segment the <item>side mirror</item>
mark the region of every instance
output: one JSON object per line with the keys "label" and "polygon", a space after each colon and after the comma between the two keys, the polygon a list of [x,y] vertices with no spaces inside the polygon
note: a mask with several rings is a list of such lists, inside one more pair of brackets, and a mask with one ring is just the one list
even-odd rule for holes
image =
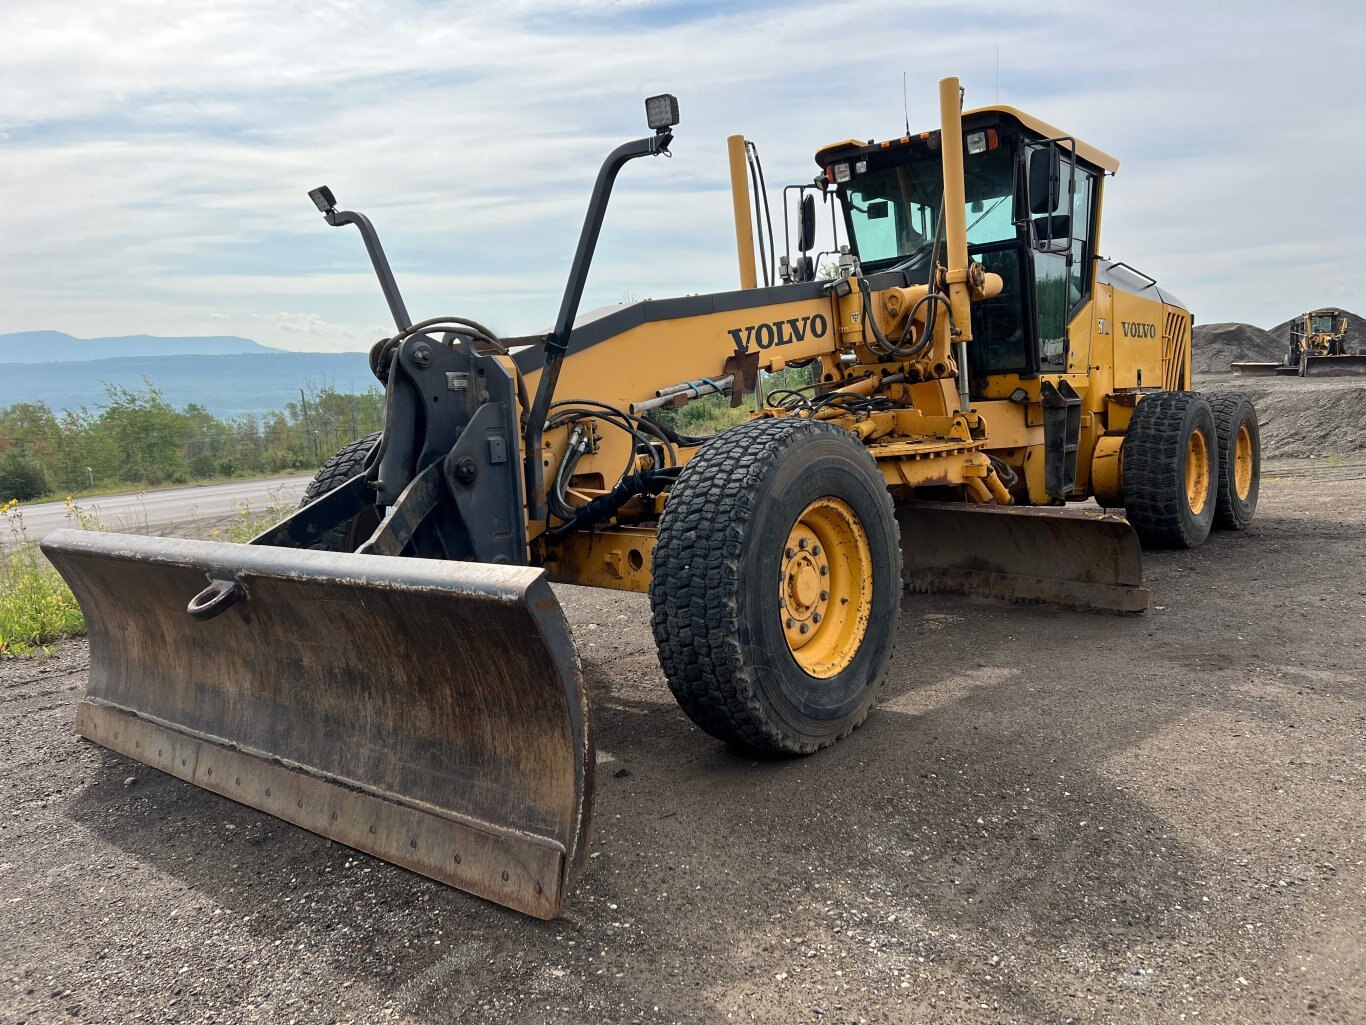
{"label": "side mirror", "polygon": [[1030,214],[1050,214],[1057,208],[1060,197],[1061,169],[1060,151],[1056,145],[1051,144],[1030,150],[1028,166],[1028,193]]}
{"label": "side mirror", "polygon": [[814,196],[809,192],[804,194],[801,201],[800,218],[797,243],[798,250],[804,254],[809,252],[815,247],[816,216]]}

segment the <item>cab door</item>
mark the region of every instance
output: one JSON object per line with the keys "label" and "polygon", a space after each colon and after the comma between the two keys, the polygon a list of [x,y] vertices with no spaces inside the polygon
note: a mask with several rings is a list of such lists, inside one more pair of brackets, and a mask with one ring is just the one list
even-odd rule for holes
{"label": "cab door", "polygon": [[1031,203],[1030,248],[1033,273],[1035,323],[1040,373],[1086,376],[1091,358],[1093,312],[1090,308],[1095,276],[1092,241],[1095,224],[1095,176],[1063,153],[1057,162],[1060,176],[1057,201],[1047,213],[1036,213],[1037,203]]}

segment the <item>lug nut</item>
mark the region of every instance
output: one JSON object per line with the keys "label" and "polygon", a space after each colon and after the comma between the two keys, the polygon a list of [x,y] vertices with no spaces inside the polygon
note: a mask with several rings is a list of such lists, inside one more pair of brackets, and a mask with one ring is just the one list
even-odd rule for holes
{"label": "lug nut", "polygon": [[829,592],[826,590],[822,590],[820,593],[820,600],[825,601],[829,601]]}
{"label": "lug nut", "polygon": [[829,569],[827,565],[820,565],[820,574],[823,576],[828,575]]}
{"label": "lug nut", "polygon": [[785,550],[785,556],[790,559],[795,555],[795,550],[788,546]]}
{"label": "lug nut", "polygon": [[818,612],[813,613],[812,620],[816,623],[820,623],[822,619],[822,615]]}
{"label": "lug nut", "polygon": [[818,545],[814,545],[811,550],[814,556],[820,556],[822,552],[822,548]]}
{"label": "lug nut", "polygon": [[806,623],[802,623],[800,626],[800,633],[805,634],[809,631],[809,625]]}
{"label": "lug nut", "polygon": [[786,619],[786,627],[790,629],[795,625],[795,620],[790,617]]}
{"label": "lug nut", "polygon": [[802,550],[806,550],[809,544],[808,539],[804,538],[799,539],[799,546]]}

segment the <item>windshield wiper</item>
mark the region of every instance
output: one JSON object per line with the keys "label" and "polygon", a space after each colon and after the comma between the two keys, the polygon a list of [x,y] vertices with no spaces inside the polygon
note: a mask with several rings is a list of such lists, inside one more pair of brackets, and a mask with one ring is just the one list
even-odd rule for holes
{"label": "windshield wiper", "polygon": [[987,217],[1009,197],[1009,195],[1001,197],[987,209],[975,220],[967,227],[966,232],[970,232],[974,228]]}

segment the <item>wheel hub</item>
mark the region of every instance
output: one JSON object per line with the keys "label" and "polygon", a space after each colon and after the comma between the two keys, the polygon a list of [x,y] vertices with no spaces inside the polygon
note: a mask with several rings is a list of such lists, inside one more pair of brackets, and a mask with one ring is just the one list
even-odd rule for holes
{"label": "wheel hub", "polygon": [[1202,513],[1208,500],[1211,480],[1209,470],[1209,452],[1208,443],[1204,431],[1198,428],[1191,432],[1187,444],[1185,467],[1185,481],[1188,505],[1193,515],[1198,516]]}
{"label": "wheel hub", "polygon": [[1234,476],[1235,491],[1239,499],[1246,500],[1251,490],[1254,467],[1254,452],[1251,434],[1246,424],[1240,424],[1235,443]]}
{"label": "wheel hub", "polygon": [[780,562],[779,610],[789,648],[802,670],[822,680],[836,675],[851,663],[865,635],[872,593],[871,558],[867,536],[853,510],[839,499],[822,498],[806,506],[789,533]]}
{"label": "wheel hub", "polygon": [[799,523],[790,534],[785,554],[783,573],[785,605],[788,619],[801,623],[811,623],[814,616],[822,615],[829,600],[829,592],[821,586],[829,574],[828,556],[811,529]]}

